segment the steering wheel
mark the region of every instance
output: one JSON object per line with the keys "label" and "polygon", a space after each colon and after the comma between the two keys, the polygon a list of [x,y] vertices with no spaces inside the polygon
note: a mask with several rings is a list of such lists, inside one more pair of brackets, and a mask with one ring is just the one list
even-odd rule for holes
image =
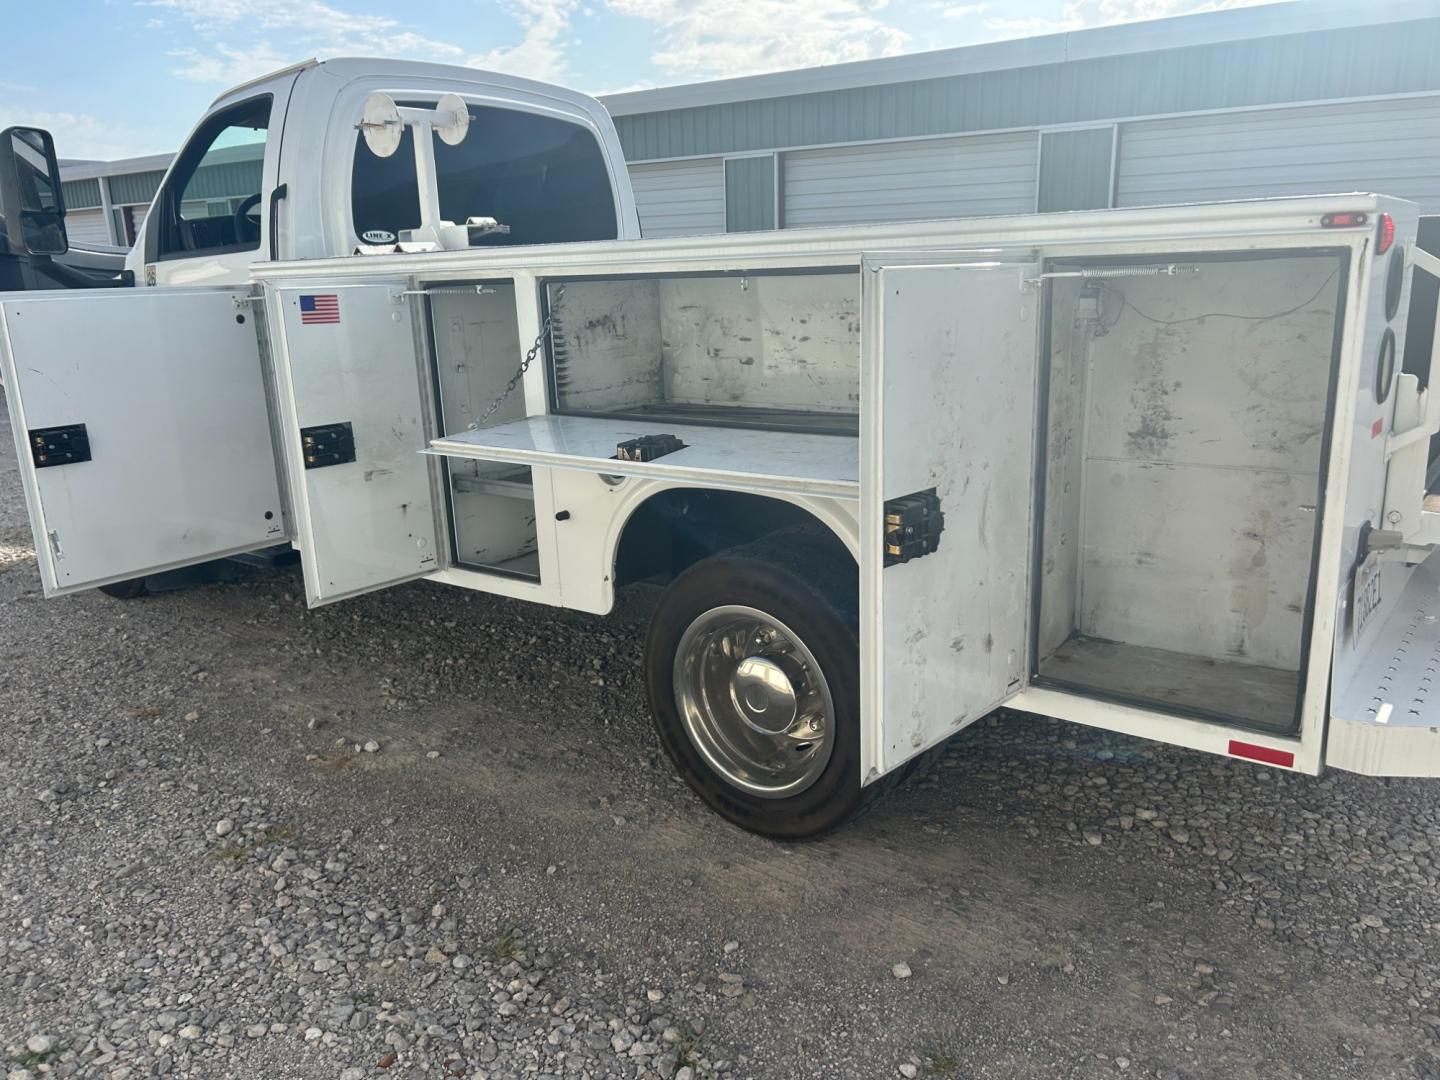
{"label": "steering wheel", "polygon": [[259,241],[261,233],[260,221],[258,215],[251,217],[249,213],[257,208],[263,197],[259,192],[245,198],[236,208],[233,215],[234,231],[237,242]]}

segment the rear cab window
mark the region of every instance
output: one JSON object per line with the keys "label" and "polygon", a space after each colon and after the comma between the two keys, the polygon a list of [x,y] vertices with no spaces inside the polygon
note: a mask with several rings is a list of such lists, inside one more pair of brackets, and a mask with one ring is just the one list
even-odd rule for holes
{"label": "rear cab window", "polygon": [[[476,246],[505,246],[613,239],[618,235],[614,196],[604,156],[593,133],[580,124],[524,111],[471,105],[469,130],[463,142],[452,147],[433,135],[441,218],[459,224],[471,217],[491,217],[510,228],[508,233],[493,233],[476,240]],[[357,134],[352,171],[352,210],[355,235],[363,237],[368,233],[397,234],[420,225],[412,127],[406,127],[397,152],[386,158],[377,157],[366,147],[363,136]],[[402,101],[401,106],[433,108],[434,102]]]}

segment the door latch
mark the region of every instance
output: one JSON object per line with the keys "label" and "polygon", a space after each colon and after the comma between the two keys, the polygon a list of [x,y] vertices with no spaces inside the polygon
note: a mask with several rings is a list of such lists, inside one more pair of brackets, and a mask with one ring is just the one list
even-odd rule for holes
{"label": "door latch", "polygon": [[356,458],[353,430],[350,422],[316,426],[300,429],[304,466],[307,470],[354,462]]}
{"label": "door latch", "polygon": [[884,566],[890,566],[916,559],[935,551],[944,528],[944,517],[936,489],[931,489],[886,501],[884,508]]}
{"label": "door latch", "polygon": [[78,424],[28,430],[28,437],[34,466],[38,469],[92,460],[86,424]]}

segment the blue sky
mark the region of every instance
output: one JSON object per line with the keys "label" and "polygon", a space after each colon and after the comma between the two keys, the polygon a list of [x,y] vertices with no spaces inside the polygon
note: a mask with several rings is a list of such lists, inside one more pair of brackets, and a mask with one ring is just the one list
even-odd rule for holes
{"label": "blue sky", "polygon": [[0,78],[0,126],[32,122],[52,129],[62,158],[109,158],[174,150],[214,96],[232,84],[308,56],[381,55],[442,61],[506,71],[599,93],[900,54],[1248,4],[1258,0],[420,0],[130,0],[64,0],[20,4],[5,4],[9,44]]}

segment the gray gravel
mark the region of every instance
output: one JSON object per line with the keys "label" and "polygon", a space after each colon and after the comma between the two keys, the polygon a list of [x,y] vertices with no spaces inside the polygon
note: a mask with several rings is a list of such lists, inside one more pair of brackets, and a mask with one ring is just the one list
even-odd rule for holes
{"label": "gray gravel", "polygon": [[367,1078],[388,1076],[753,1078],[864,1077],[1440,1077],[1439,784],[1328,775],[1316,781],[1014,714],[989,719],[954,743],[924,781],[906,786],[854,826],[820,844],[778,845],[739,833],[707,813],[671,773],[648,729],[637,658],[652,591],[627,592],[617,615],[603,620],[417,584],[307,613],[296,576],[283,570],[125,603],[94,593],[42,601],[7,428],[0,438],[0,1002],[0,1076]]}

